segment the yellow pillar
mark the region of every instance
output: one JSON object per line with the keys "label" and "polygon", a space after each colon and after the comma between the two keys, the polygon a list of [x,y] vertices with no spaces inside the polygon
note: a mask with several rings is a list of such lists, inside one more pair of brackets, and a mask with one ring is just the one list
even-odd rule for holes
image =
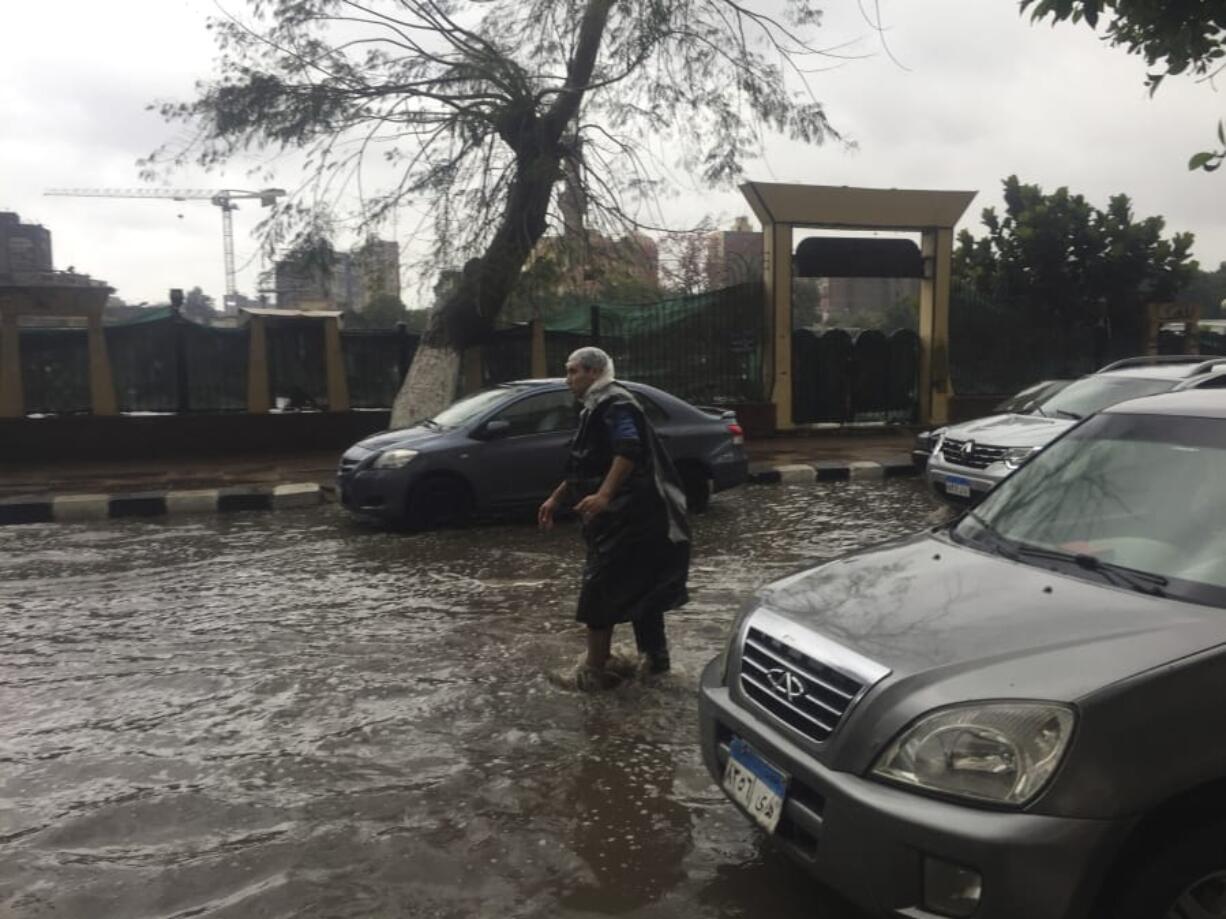
{"label": "yellow pillar", "polygon": [[106,346],[102,323],[101,308],[88,315],[88,324],[87,328],[91,406],[94,415],[107,416],[118,414],[112,371]]}
{"label": "yellow pillar", "polygon": [[531,350],[530,373],[531,377],[537,379],[545,378],[548,372],[546,354],[545,328],[541,319],[535,318],[530,322],[531,340]]}
{"label": "yellow pillar", "polygon": [[768,397],[775,407],[776,429],[783,430],[793,428],[792,332],[792,225],[771,223],[764,228],[764,258],[765,298],[767,306],[767,345],[765,349],[764,372]]}
{"label": "yellow pillar", "polygon": [[325,320],[324,336],[326,373],[329,411],[348,411],[350,407],[349,396],[345,372],[338,317],[330,317]]}
{"label": "yellow pillar", "polygon": [[24,416],[24,400],[20,358],[19,329],[16,310],[0,309],[0,417],[19,418]]}
{"label": "yellow pillar", "polygon": [[265,316],[251,316],[248,327],[249,335],[248,378],[247,384],[248,412],[253,414],[266,413],[271,409],[270,389]]}
{"label": "yellow pillar", "polygon": [[481,350],[478,345],[465,349],[462,355],[462,369],[463,391],[465,395],[479,391],[482,387],[482,369]]}
{"label": "yellow pillar", "polygon": [[934,228],[923,231],[922,250],[927,275],[921,284],[919,327],[920,343],[919,399],[920,421],[929,424],[943,424],[949,421],[949,400],[953,393],[949,372],[949,310],[952,266],[953,228]]}

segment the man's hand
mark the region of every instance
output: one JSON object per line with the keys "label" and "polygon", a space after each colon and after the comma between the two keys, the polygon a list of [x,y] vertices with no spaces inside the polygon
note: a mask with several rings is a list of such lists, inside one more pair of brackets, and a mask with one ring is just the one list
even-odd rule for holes
{"label": "man's hand", "polygon": [[548,530],[552,529],[554,522],[554,517],[557,507],[557,503],[552,496],[541,504],[538,510],[538,526],[544,530]]}
{"label": "man's hand", "polygon": [[584,498],[576,504],[575,511],[580,515],[582,520],[586,523],[599,514],[607,511],[610,499],[599,491]]}

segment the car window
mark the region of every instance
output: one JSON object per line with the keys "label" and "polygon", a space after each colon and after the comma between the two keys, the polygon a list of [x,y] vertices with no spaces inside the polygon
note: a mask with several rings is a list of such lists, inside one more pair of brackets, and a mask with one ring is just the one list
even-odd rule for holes
{"label": "car window", "polygon": [[1123,401],[1172,390],[1177,381],[1159,379],[1102,375],[1094,375],[1081,378],[1042,402],[1039,407],[1044,415],[1082,418]]}
{"label": "car window", "polygon": [[957,533],[976,540],[994,534],[1015,550],[1033,547],[1069,554],[1072,572],[1111,583],[1111,577],[1094,572],[1096,562],[1161,576],[1170,595],[1226,607],[1226,422],[1219,419],[1105,414],[1093,418],[1044,450],[993,491],[983,503],[957,526]]}
{"label": "car window", "polygon": [[491,419],[510,422],[509,437],[572,430],[577,426],[577,403],[568,389],[543,393],[527,397],[507,407]]}
{"label": "car window", "polygon": [[668,420],[669,416],[656,402],[641,392],[635,392],[634,396],[642,408],[645,415],[650,423],[655,426]]}
{"label": "car window", "polygon": [[514,394],[513,391],[505,388],[497,388],[478,392],[457,401],[434,417],[431,422],[441,427],[453,428],[465,425]]}
{"label": "car window", "polygon": [[1209,377],[1208,379],[1198,382],[1191,388],[1202,389],[1211,389],[1226,388],[1226,374],[1220,374]]}

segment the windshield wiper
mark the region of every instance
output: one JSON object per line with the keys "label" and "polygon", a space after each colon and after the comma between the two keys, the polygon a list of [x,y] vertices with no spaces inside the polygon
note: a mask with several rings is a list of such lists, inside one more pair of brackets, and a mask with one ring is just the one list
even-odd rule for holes
{"label": "windshield wiper", "polygon": [[441,429],[443,426],[433,419],[429,418],[422,421],[419,423],[423,426],[434,429]]}
{"label": "windshield wiper", "polygon": [[1077,420],[1081,419],[1085,416],[1074,412],[1062,409],[1055,409],[1057,416]]}
{"label": "windshield wiper", "polygon": [[1116,585],[1153,596],[1162,597],[1166,594],[1162,589],[1169,583],[1167,578],[1160,575],[1105,562],[1090,554],[1069,552],[1026,544],[1019,543],[1014,545],[1015,550],[1019,555],[1071,563],[1085,570],[1099,574],[1106,580]]}
{"label": "windshield wiper", "polygon": [[966,516],[974,520],[980,527],[982,534],[989,538],[982,541],[989,550],[998,555],[1016,561],[1018,557],[1015,544],[1000,533],[995,527],[979,514],[973,510],[968,510]]}

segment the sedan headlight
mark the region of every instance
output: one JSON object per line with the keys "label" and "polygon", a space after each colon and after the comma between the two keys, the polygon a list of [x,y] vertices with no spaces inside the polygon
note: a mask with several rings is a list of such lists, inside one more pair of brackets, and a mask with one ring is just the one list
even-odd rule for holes
{"label": "sedan headlight", "polygon": [[373,464],[373,468],[380,469],[393,469],[400,468],[406,465],[418,456],[418,451],[407,449],[391,449],[381,454]]}
{"label": "sedan headlight", "polygon": [[1012,469],[1018,468],[1027,460],[1042,448],[1038,446],[1031,447],[1017,447],[1007,449],[1004,456],[1004,462],[1006,466]]}
{"label": "sedan headlight", "polygon": [[983,702],[956,706],[927,714],[903,731],[882,753],[872,770],[875,777],[974,800],[1020,806],[1035,796],[1055,771],[1071,736],[1076,716],[1068,706],[1045,702]]}

